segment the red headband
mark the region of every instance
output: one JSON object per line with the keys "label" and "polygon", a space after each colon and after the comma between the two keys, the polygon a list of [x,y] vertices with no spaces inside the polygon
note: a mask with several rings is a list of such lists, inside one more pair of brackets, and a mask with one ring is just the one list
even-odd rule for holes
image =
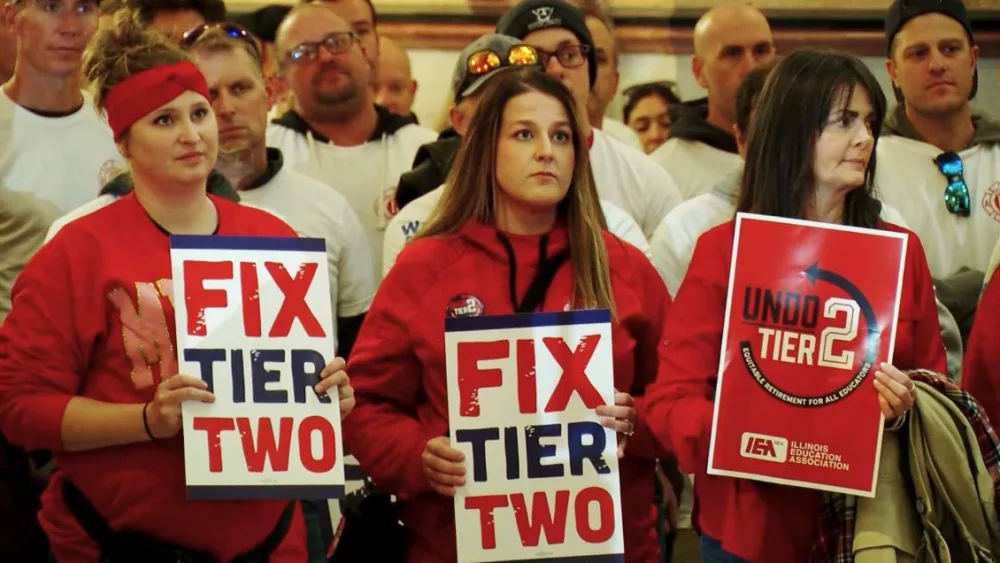
{"label": "red headband", "polygon": [[206,79],[195,65],[188,60],[176,63],[162,65],[145,70],[131,76],[113,87],[105,97],[104,105],[115,141],[119,140],[122,134],[139,119],[189,90],[196,92],[210,100]]}

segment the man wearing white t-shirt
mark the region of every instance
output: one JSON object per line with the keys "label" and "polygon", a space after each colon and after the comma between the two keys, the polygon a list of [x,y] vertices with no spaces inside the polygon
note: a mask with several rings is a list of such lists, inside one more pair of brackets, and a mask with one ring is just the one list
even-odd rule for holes
{"label": "man wearing white t-shirt", "polygon": [[952,311],[964,335],[968,334],[979,296],[982,277],[1000,233],[1000,124],[972,110],[970,101],[976,94],[978,52],[967,13],[960,0],[910,0],[893,2],[886,17],[887,67],[899,103],[887,118],[877,152],[876,186],[882,199],[897,209],[921,240],[939,296]]}
{"label": "man wearing white t-shirt", "polygon": [[394,192],[399,176],[410,169],[419,146],[437,139],[436,134],[415,124],[407,117],[399,116],[375,105],[371,83],[372,71],[357,34],[328,4],[298,4],[282,22],[277,35],[276,46],[282,74],[294,96],[294,108],[272,123],[268,130],[268,145],[281,149],[288,164],[338,190],[348,201],[363,225],[376,271],[381,271],[381,255],[383,231],[396,210]]}
{"label": "man wearing white t-shirt", "polygon": [[[571,92],[580,111],[585,111],[591,90],[596,81],[597,67],[593,41],[580,11],[561,0],[524,0],[506,12],[498,23],[496,32],[521,39],[538,50],[546,73],[562,82]],[[612,138],[585,122],[591,143],[590,152],[591,167],[599,197],[616,205],[633,217],[640,226],[645,236],[649,237],[670,210],[682,200],[672,177],[640,151]]]}
{"label": "man wearing white t-shirt", "polygon": [[758,9],[745,4],[727,3],[711,9],[700,18],[694,29],[694,55],[692,59],[692,71],[698,83],[708,94],[706,98],[671,107],[670,139],[650,155],[652,159],[669,171],[676,181],[683,198],[688,199],[705,193],[741,166],[733,131],[736,93],[743,80],[752,69],[774,57],[775,49],[768,21]]}
{"label": "man wearing white t-shirt", "polygon": [[[4,24],[13,30],[17,40],[16,68],[12,77],[0,89],[0,183],[10,190],[27,192],[50,202],[63,211],[71,210],[96,197],[100,188],[122,162],[109,127],[96,112],[90,96],[81,90],[81,60],[84,49],[98,28],[98,0],[55,0],[44,2],[14,0],[6,5],[3,12]],[[58,165],[53,165],[53,158],[58,158]]]}
{"label": "man wearing white t-shirt", "polygon": [[613,24],[610,18],[597,3],[588,1],[581,4],[581,10],[585,17],[585,22],[594,42],[597,76],[590,95],[587,108],[589,123],[594,127],[632,147],[641,150],[642,146],[637,134],[621,121],[606,116],[606,110],[617,94],[619,84],[618,61],[618,47]]}

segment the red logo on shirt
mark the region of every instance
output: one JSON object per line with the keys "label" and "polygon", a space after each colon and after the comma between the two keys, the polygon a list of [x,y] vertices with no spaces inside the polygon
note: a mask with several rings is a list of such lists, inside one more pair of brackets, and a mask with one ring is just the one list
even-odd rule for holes
{"label": "red logo on shirt", "polygon": [[177,373],[176,356],[170,337],[167,318],[161,298],[166,298],[172,306],[172,281],[164,279],[156,283],[140,282],[135,284],[135,299],[125,288],[117,287],[106,296],[118,310],[122,327],[122,333],[125,351],[132,365],[131,378],[136,389],[144,389],[155,385],[153,366],[159,363],[161,379],[172,376]]}
{"label": "red logo on shirt", "polygon": [[1000,182],[996,182],[988,188],[982,199],[982,206],[987,213],[995,220],[1000,221]]}
{"label": "red logo on shirt", "polygon": [[484,307],[480,299],[473,295],[461,294],[453,297],[448,304],[446,311],[447,317],[451,318],[466,317],[475,317],[484,315]]}
{"label": "red logo on shirt", "polygon": [[377,218],[383,217],[387,220],[391,219],[400,211],[395,199],[396,186],[392,186],[384,190],[382,194],[381,209],[380,202],[377,198],[373,203],[374,212]]}

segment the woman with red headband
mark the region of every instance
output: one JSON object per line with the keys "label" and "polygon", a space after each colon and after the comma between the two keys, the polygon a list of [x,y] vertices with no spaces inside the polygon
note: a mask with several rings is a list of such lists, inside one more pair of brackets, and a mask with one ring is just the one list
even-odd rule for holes
{"label": "woman with red headband", "polygon": [[[176,374],[169,241],[170,234],[296,236],[292,229],[270,214],[206,194],[206,180],[217,158],[217,127],[205,79],[182,51],[145,31],[135,22],[123,17],[89,47],[85,68],[96,91],[95,102],[105,110],[120,152],[130,165],[135,191],[112,204],[69,224],[30,261],[13,288],[13,308],[0,333],[0,429],[9,440],[29,450],[52,450],[58,468],[43,496],[39,517],[58,562],[243,562],[300,563],[306,560],[305,531],[296,503],[283,501],[190,501],[185,499],[184,454],[180,434],[182,401],[214,401],[203,380]],[[342,413],[350,412],[354,400],[339,358],[324,369],[317,393],[340,387]]]}

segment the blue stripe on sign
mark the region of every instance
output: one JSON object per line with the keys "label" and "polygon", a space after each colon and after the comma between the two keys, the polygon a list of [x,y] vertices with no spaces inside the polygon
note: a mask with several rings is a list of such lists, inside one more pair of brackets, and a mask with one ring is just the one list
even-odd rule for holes
{"label": "blue stripe on sign", "polygon": [[301,486],[187,486],[187,500],[297,500],[301,499],[312,500],[339,499],[345,497],[345,486],[329,485],[312,486],[305,485]]}
{"label": "blue stripe on sign", "polygon": [[316,251],[325,252],[325,239],[313,238],[300,238],[257,236],[181,235],[171,235],[170,240],[171,249],[204,249],[227,250],[261,250],[284,251]]}
{"label": "blue stripe on sign", "polygon": [[[533,558],[529,560],[535,562],[556,563],[624,563],[624,554],[610,554],[608,555],[593,555],[566,557],[558,557],[537,559]],[[530,561],[526,559],[524,560],[509,560],[497,562],[498,563],[518,563],[522,561]]]}
{"label": "blue stripe on sign", "polygon": [[455,332],[532,327],[557,326],[606,323],[610,321],[610,312],[606,309],[559,312],[526,313],[498,316],[446,318],[446,332]]}

